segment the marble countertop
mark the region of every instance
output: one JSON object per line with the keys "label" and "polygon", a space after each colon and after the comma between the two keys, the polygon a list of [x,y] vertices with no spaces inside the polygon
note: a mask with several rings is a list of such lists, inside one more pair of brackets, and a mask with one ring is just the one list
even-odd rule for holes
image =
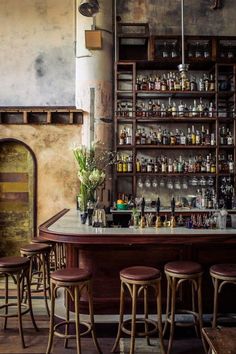
{"label": "marble countertop", "polygon": [[188,229],[183,227],[169,228],[171,227],[164,228],[164,227],[157,229],[155,227],[143,228],[145,229],[137,228],[120,228],[116,227],[112,228],[95,228],[91,226],[83,225],[81,223],[80,216],[80,212],[76,210],[70,210],[62,216],[47,228],[49,232],[62,234],[77,235],[85,236],[88,235],[98,235],[109,236],[122,235],[127,234],[131,236],[140,235],[154,235],[152,236],[159,235],[179,235],[183,236],[200,235],[219,235],[223,234],[234,235],[236,236],[236,229],[204,229]]}

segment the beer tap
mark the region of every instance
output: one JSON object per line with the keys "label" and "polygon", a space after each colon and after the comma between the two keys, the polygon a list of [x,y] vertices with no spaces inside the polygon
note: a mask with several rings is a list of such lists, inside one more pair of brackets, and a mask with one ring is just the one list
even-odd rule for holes
{"label": "beer tap", "polygon": [[158,228],[162,226],[160,215],[160,199],[158,196],[156,203],[156,226],[155,224],[156,228]]}
{"label": "beer tap", "polygon": [[141,215],[140,226],[141,228],[145,228],[146,224],[145,215],[145,201],[144,197],[142,197],[141,206]]}
{"label": "beer tap", "polygon": [[175,212],[175,198],[173,197],[171,201],[171,215],[170,226],[171,228],[175,228],[176,227]]}

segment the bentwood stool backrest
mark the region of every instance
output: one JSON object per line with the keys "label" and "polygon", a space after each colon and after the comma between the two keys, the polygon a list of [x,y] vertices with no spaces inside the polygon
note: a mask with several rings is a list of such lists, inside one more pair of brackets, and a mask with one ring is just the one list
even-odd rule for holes
{"label": "bentwood stool backrest", "polygon": [[[18,318],[18,324],[19,332],[21,340],[22,347],[25,348],[25,342],[23,332],[22,320],[22,316],[29,312],[31,317],[32,322],[35,329],[38,330],[34,319],[32,307],[30,285],[30,279],[29,275],[30,271],[30,260],[26,258],[18,257],[2,257],[0,260],[0,274],[5,277],[5,303],[0,306],[0,317],[4,318],[4,330],[8,329],[7,328],[7,324],[8,318]],[[15,285],[16,293],[16,301],[9,301],[9,278],[12,279]],[[27,303],[23,302],[22,294],[24,283],[28,293]]]}

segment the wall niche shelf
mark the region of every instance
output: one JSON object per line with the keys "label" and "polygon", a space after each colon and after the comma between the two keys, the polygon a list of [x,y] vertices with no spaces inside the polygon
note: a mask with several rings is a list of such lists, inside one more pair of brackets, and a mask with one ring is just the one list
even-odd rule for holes
{"label": "wall niche shelf", "polygon": [[20,125],[27,124],[35,124],[39,125],[46,124],[53,124],[57,125],[62,124],[76,124],[80,125],[83,124],[83,110],[76,109],[75,107],[64,106],[58,107],[50,107],[0,107],[0,124],[16,124]]}

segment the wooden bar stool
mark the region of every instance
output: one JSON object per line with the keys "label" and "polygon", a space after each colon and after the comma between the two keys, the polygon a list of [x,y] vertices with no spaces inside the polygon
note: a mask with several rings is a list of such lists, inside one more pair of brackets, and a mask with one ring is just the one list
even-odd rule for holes
{"label": "wooden bar stool", "polygon": [[223,287],[227,284],[232,284],[236,285],[236,264],[217,264],[210,267],[210,273],[212,280],[214,288],[214,299],[213,312],[213,316],[212,327],[215,328],[217,324],[218,310],[218,297]]}
{"label": "wooden bar stool", "polygon": [[46,244],[51,246],[51,250],[49,260],[50,267],[50,271],[54,271],[58,269],[58,263],[57,258],[58,260],[57,253],[57,246],[56,248],[57,243],[52,241],[41,239],[43,238],[36,237],[31,240],[31,243],[36,244]]}
{"label": "wooden bar stool", "polygon": [[[8,318],[18,318],[18,324],[22,347],[24,348],[26,347],[24,339],[22,321],[22,316],[29,312],[31,317],[31,320],[35,329],[38,331],[34,318],[33,314],[31,298],[29,273],[30,271],[30,260],[19,257],[2,257],[0,260],[0,274],[5,277],[5,304],[0,306],[0,310],[5,310],[4,313],[0,313],[0,317],[4,318],[4,330],[8,329],[7,328],[7,322]],[[16,286],[16,302],[9,302],[9,277],[11,278]],[[22,302],[22,290],[24,282],[25,281],[26,286],[28,294],[28,304]],[[17,312],[10,311],[10,307],[17,307]]]}
{"label": "wooden bar stool", "polygon": [[[174,330],[175,325],[183,326],[195,326],[196,332],[198,328],[202,341],[205,351],[206,351],[205,343],[203,338],[202,331],[203,324],[202,315],[202,277],[203,271],[201,265],[195,262],[187,261],[174,261],[166,264],[164,269],[167,279],[167,293],[166,316],[164,330],[164,335],[167,328],[168,323],[170,323],[170,334],[167,353],[169,354],[171,351],[173,342]],[[184,309],[176,311],[176,295],[181,286],[185,282],[191,283],[192,297],[192,310],[186,310]],[[175,322],[175,315],[180,313],[193,315],[193,322],[191,323]],[[195,299],[197,293],[197,302],[198,306],[196,311]]]}
{"label": "wooden bar stool", "polygon": [[30,259],[30,269],[31,293],[36,293],[43,292],[46,308],[48,314],[49,316],[49,308],[47,298],[48,296],[50,300],[50,270],[49,259],[51,250],[51,246],[47,244],[41,243],[34,243],[23,246],[20,250],[21,256],[26,257]]}
{"label": "wooden bar stool", "polygon": [[[67,348],[68,343],[68,339],[76,339],[77,354],[81,354],[81,336],[91,333],[95,345],[99,353],[102,353],[97,340],[95,332],[94,323],[93,303],[92,292],[92,274],[87,270],[76,268],[66,268],[51,273],[51,311],[48,344],[46,354],[50,354],[54,335],[64,339],[64,347]],[[66,314],[66,319],[55,325],[54,326],[55,300],[57,296],[57,292],[59,288],[64,288],[65,292]],[[80,321],[79,304],[81,295],[84,291],[88,294],[90,322]],[[69,297],[75,302],[75,321],[70,320],[69,313]],[[75,324],[75,334],[69,334],[70,324]],[[65,334],[58,330],[61,326],[65,327]],[[81,331],[81,325],[86,327],[85,331]]]}
{"label": "wooden bar stool", "polygon": [[[117,336],[111,352],[115,352],[121,336],[122,332],[131,336],[130,354],[134,354],[135,344],[135,336],[142,336],[147,338],[147,343],[149,346],[149,336],[158,332],[159,334],[161,353],[165,353],[162,332],[162,323],[161,300],[161,274],[159,270],[152,267],[137,266],[126,268],[120,271],[121,288],[120,293],[120,315]],[[154,288],[157,304],[157,322],[148,318],[148,291],[150,288]],[[132,304],[132,318],[124,321],[125,292],[126,289],[131,296]],[[141,292],[143,292],[144,298],[144,317],[140,318],[136,318],[137,299]],[[144,323],[144,331],[139,333],[136,329],[136,323]],[[126,327],[131,322],[131,330]]]}

